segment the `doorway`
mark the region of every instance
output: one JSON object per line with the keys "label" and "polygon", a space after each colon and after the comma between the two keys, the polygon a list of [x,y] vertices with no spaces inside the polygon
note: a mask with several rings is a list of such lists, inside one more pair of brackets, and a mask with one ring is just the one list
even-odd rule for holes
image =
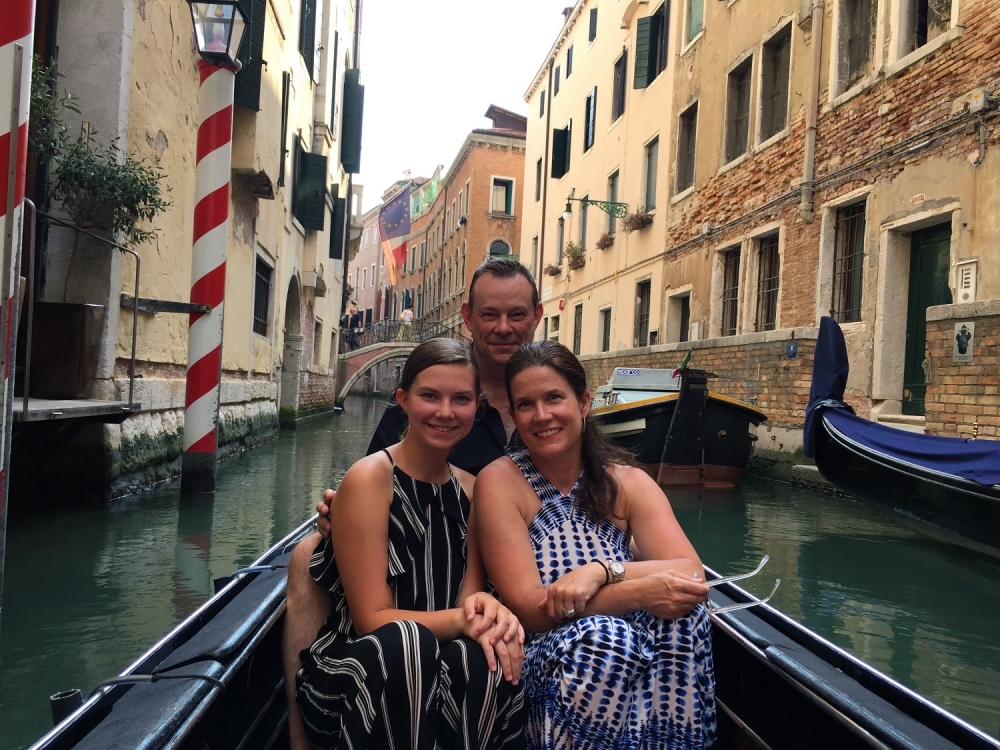
{"label": "doorway", "polygon": [[947,223],[912,232],[910,254],[902,410],[903,415],[924,416],[927,379],[926,338],[926,308],[936,305],[951,304],[952,298],[949,285],[951,224]]}

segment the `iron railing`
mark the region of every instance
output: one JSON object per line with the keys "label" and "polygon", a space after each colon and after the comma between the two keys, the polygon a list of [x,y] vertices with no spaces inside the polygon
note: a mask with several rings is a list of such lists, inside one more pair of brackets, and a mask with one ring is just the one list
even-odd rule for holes
{"label": "iron railing", "polygon": [[366,347],[384,343],[407,342],[421,343],[433,338],[445,337],[457,339],[470,344],[470,339],[462,334],[459,327],[449,327],[437,321],[415,321],[409,324],[396,320],[381,320],[362,327],[353,329],[341,328],[339,339],[339,354],[348,355],[352,352]]}

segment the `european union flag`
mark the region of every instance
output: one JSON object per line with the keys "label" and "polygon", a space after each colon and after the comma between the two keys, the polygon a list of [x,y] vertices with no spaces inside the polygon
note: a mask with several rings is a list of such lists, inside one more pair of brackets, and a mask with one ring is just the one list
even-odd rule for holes
{"label": "european union flag", "polygon": [[404,190],[380,208],[378,224],[380,243],[390,271],[390,280],[393,286],[396,282],[398,268],[402,267],[406,259],[406,238],[410,232],[410,198],[411,186],[407,186]]}

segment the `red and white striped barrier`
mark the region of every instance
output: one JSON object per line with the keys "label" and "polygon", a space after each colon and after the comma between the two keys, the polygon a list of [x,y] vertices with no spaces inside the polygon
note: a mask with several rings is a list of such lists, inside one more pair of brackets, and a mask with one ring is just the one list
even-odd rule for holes
{"label": "red and white striped barrier", "polygon": [[196,191],[193,238],[191,302],[211,306],[211,312],[190,314],[182,466],[182,492],[211,492],[215,490],[217,455],[226,260],[227,248],[235,68],[211,65],[199,59],[200,91],[196,165]]}
{"label": "red and white striped barrier", "polygon": [[3,557],[5,546],[13,398],[13,380],[10,366],[15,355],[16,324],[14,320],[15,300],[19,276],[27,147],[27,126],[29,104],[34,14],[34,0],[4,0],[0,30],[0,241],[2,248],[2,293],[0,297],[0,334],[3,338],[2,358],[3,378],[0,414],[0,503],[0,588],[3,580]]}

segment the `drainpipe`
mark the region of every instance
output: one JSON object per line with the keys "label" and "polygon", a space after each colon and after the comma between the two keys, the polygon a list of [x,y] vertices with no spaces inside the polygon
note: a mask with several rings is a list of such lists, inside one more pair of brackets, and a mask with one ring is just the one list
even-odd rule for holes
{"label": "drainpipe", "polygon": [[822,56],[822,45],[824,29],[825,5],[824,0],[813,0],[812,17],[812,67],[808,101],[806,111],[806,124],[804,148],[804,162],[799,209],[800,215],[805,223],[811,224],[815,218],[813,202],[814,196],[815,162],[820,83]]}
{"label": "drainpipe", "polygon": [[542,218],[539,239],[539,245],[537,261],[537,267],[534,271],[536,282],[541,285],[543,262],[544,257],[547,197],[550,166],[549,164],[550,152],[552,90],[554,58],[549,60],[548,71],[548,85],[545,93],[546,101],[545,143],[543,157],[542,192]]}

